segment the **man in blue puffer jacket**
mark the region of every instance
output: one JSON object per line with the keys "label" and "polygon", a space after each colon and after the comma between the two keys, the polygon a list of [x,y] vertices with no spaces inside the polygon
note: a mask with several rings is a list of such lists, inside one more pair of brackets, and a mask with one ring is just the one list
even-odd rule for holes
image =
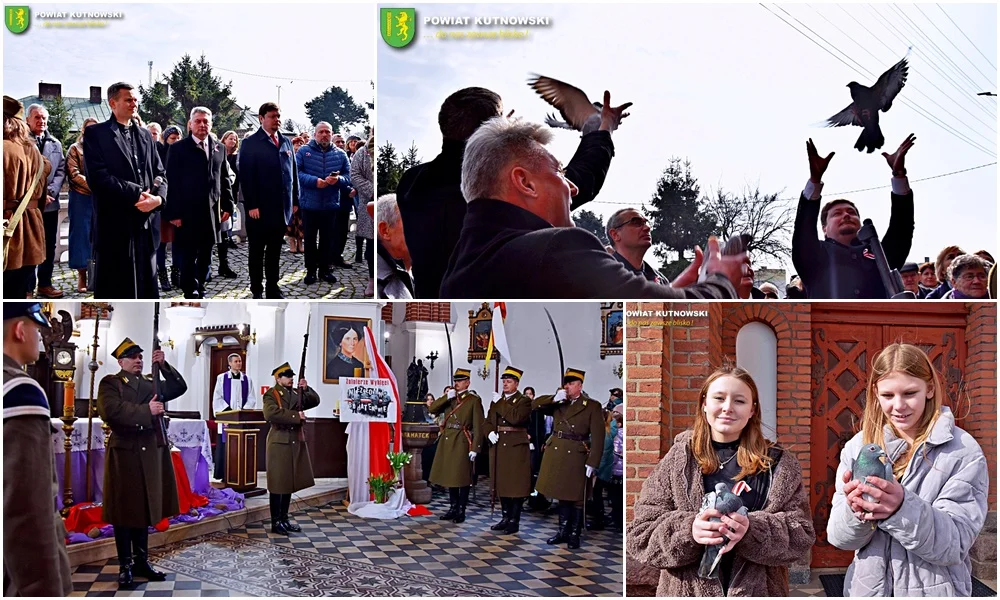
{"label": "man in blue puffer jacket", "polygon": [[[332,144],[332,126],[326,122],[321,122],[316,125],[314,139],[299,149],[296,155],[300,192],[299,209],[303,211],[302,217],[304,229],[306,277],[304,283],[309,286],[316,282],[318,271],[322,280],[331,283],[338,281],[330,269],[333,262],[332,249],[335,226],[340,207],[340,189],[350,188],[350,164],[346,153]],[[317,253],[317,233],[319,237],[319,244]]]}

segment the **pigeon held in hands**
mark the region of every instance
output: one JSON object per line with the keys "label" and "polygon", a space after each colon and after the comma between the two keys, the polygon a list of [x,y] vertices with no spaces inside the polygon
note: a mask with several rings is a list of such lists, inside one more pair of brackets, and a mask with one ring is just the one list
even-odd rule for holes
{"label": "pigeon held in hands", "polygon": [[[583,91],[573,85],[548,77],[540,75],[534,75],[527,83],[547,102],[559,111],[564,121],[557,120],[554,115],[547,115],[545,121],[546,125],[555,128],[575,129],[584,135],[599,129],[601,124],[603,104],[599,102],[591,102]],[[621,115],[623,120],[627,113]],[[617,129],[617,124],[613,127]]]}
{"label": "pigeon held in hands", "polygon": [[[852,473],[852,480],[869,485],[865,479],[870,476],[878,477],[891,482],[895,481],[891,462],[883,449],[878,444],[865,444],[854,462]],[[867,494],[861,494],[865,501],[874,503],[878,502],[875,498]],[[875,529],[875,522],[872,522],[872,528]],[[879,459],[885,458],[885,464]]]}
{"label": "pigeon held in hands", "polygon": [[[731,491],[725,483],[720,482],[715,485],[715,490],[704,495],[700,514],[713,508],[724,515],[736,513],[746,516],[748,512],[741,499]],[[718,569],[722,555],[722,550],[730,540],[723,535],[723,542],[719,544],[706,546],[698,571],[698,576],[707,579],[719,579]],[[750,489],[743,481],[736,484],[744,489]],[[710,522],[721,522],[720,517],[710,517]]]}
{"label": "pigeon held in hands", "polygon": [[879,123],[879,111],[886,112],[891,108],[893,101],[905,84],[908,72],[908,61],[905,57],[881,75],[871,88],[855,82],[848,83],[853,102],[843,110],[828,119],[825,124],[829,127],[852,125],[862,127],[863,130],[854,147],[860,151],[871,153],[883,146],[885,141]]}

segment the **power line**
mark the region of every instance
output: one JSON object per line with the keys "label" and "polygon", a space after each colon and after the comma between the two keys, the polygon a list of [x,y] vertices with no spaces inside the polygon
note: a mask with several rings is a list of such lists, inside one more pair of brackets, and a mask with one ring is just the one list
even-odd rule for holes
{"label": "power line", "polygon": [[995,86],[995,81],[991,81],[990,77],[981,71],[978,67],[965,53],[965,52],[958,48],[947,35],[939,29],[934,21],[930,19],[918,4],[914,4],[914,6],[931,24],[948,42],[954,48],[969,62],[978,73],[984,77],[987,81]]}
{"label": "power line", "polygon": [[357,80],[342,80],[336,81],[321,79],[313,79],[285,76],[273,76],[256,73],[251,73],[214,66],[213,64],[212,69],[242,75],[268,79],[281,80],[288,80],[291,84],[297,81],[302,82],[311,82],[332,84],[345,83],[361,83],[366,84],[370,83],[371,79]]}
{"label": "power line", "polygon": [[[990,124],[982,120],[949,95],[932,81],[926,80],[929,84],[933,86],[950,100],[957,105],[987,128],[996,133],[996,129]],[[813,8],[814,11],[826,20],[849,39],[860,47],[877,61],[881,63],[881,60],[873,54],[859,42],[841,29],[817,10]],[[917,88],[911,84],[911,88],[914,92],[918,93],[947,113],[951,109],[946,107],[939,103],[921,89]],[[950,115],[955,119],[974,133],[978,135],[988,143],[993,143],[993,140],[979,133],[978,129],[971,126],[954,115]]]}
{"label": "power line", "polygon": [[[941,121],[917,105],[904,99],[900,99],[899,102],[909,107],[935,124],[972,146],[995,158],[996,154],[991,150],[974,141]],[[875,78],[874,74],[838,49],[836,50],[859,66],[861,70],[850,65],[830,50],[797,28],[778,14],[773,12],[764,5],[760,4],[766,10],[804,37],[841,62],[850,69],[863,76],[862,70],[866,72],[868,77]],[[807,27],[806,28],[826,43],[835,49],[836,47]],[[801,23],[797,18],[788,15],[792,18]],[[781,7],[776,7],[787,14]]]}
{"label": "power line", "polygon": [[[911,180],[910,183],[917,183],[950,176],[968,172],[991,166],[997,165],[996,161],[984,164],[959,170]],[[840,196],[878,190],[887,189],[891,188],[891,185],[879,186],[852,190],[827,193],[826,196]],[[635,206],[635,203],[594,200],[592,204],[601,204],[631,206]],[[798,199],[789,197],[787,198],[780,198],[781,201],[792,201]],[[646,205],[644,202],[639,205]]]}
{"label": "power line", "polygon": [[992,67],[996,70],[996,66],[990,60],[966,34],[948,14],[943,8],[940,4],[936,4],[941,11],[949,20],[959,31],[965,38],[990,65]]}

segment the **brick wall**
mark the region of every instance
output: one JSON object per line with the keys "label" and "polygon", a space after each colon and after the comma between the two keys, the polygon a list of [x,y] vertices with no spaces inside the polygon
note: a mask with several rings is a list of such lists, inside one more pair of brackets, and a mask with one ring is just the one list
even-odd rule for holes
{"label": "brick wall", "polygon": [[389,303],[382,307],[381,312],[381,318],[385,323],[390,324],[392,323],[393,313],[393,304]]}
{"label": "brick wall", "polygon": [[446,322],[450,322],[451,305],[447,302],[409,302],[406,304],[405,319],[407,321]]}
{"label": "brick wall", "polygon": [[[969,303],[970,310],[966,330],[967,349],[963,393],[967,398],[958,398],[959,411],[964,414],[968,410],[968,416],[963,422],[965,427],[976,439],[984,451],[991,475],[997,473],[997,370],[996,304]],[[990,476],[989,510],[996,511],[997,485],[996,478]]]}

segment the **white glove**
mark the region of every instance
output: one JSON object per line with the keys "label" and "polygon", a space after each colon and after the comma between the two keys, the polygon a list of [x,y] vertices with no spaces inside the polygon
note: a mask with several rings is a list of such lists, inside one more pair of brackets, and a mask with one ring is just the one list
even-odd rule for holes
{"label": "white glove", "polygon": [[586,473],[586,477],[588,478],[592,477],[595,472],[595,469],[589,465],[585,466]]}
{"label": "white glove", "polygon": [[565,389],[561,389],[554,395],[553,402],[561,402],[567,400],[567,395]]}
{"label": "white glove", "polygon": [[497,444],[498,440],[499,440],[499,436],[497,432],[490,432],[487,436],[491,443],[496,444]]}
{"label": "white glove", "polygon": [[533,451],[534,450],[535,450],[534,444],[529,442],[529,450]]}
{"label": "white glove", "polygon": [[474,461],[477,455],[477,452],[471,451],[473,452],[469,452],[469,455],[470,461]]}
{"label": "white glove", "polygon": [[494,396],[492,402],[496,402],[500,400],[503,396],[503,392],[496,392]]}
{"label": "white glove", "polygon": [[447,397],[450,399],[454,399],[456,396],[456,392],[454,389],[450,389],[447,394]]}

